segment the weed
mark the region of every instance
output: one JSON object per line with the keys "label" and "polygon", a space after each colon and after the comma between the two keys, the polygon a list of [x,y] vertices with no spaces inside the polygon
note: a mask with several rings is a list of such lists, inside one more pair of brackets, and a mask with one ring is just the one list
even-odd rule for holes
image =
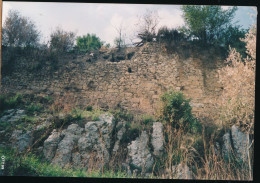
{"label": "weed", "polygon": [[30,104],[30,105],[26,107],[27,113],[31,115],[41,112],[43,110],[43,106],[41,104],[37,103],[38,104]]}
{"label": "weed", "polygon": [[91,106],[87,106],[86,109],[88,111],[92,111],[93,109],[93,107]]}
{"label": "weed", "polygon": [[22,103],[23,105],[23,96],[20,94],[18,93],[14,96],[9,97],[5,95],[0,95],[0,111],[3,111],[7,109],[16,108],[20,106]]}

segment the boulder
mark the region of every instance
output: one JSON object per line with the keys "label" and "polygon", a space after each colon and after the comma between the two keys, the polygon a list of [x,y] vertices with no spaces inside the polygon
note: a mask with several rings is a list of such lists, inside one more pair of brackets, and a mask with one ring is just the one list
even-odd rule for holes
{"label": "boulder", "polygon": [[61,139],[61,132],[58,132],[54,129],[49,137],[44,142],[43,150],[44,156],[48,161],[52,160],[55,155],[56,151],[56,150]]}
{"label": "boulder", "polygon": [[234,151],[237,157],[242,160],[246,162],[248,161],[248,159],[249,147],[251,143],[250,141],[249,134],[244,134],[246,133],[241,132],[237,126],[233,125],[231,128],[232,139],[234,148]]}
{"label": "boulder", "polygon": [[135,166],[136,167],[138,167],[145,173],[150,171],[153,165],[154,161],[154,160],[151,154],[148,149],[148,140],[149,138],[146,132],[144,131],[140,134],[142,135],[135,140],[130,143],[131,144],[127,146],[128,150],[129,164],[131,164]]}
{"label": "boulder", "polygon": [[80,127],[76,124],[70,124],[66,130],[62,131],[62,136],[64,136],[64,137],[60,142],[58,145],[58,147],[55,156],[52,161],[52,164],[57,164],[62,167],[63,167],[70,164],[71,163],[72,155],[72,151],[77,143],[77,142],[80,137],[83,130],[84,129]]}
{"label": "boulder", "polygon": [[5,115],[0,118],[0,122],[14,122],[25,116],[25,111],[23,110],[15,109],[12,109],[5,111]]}
{"label": "boulder", "polygon": [[117,136],[116,136],[117,138],[115,144],[114,143],[113,153],[116,153],[117,152],[119,148],[120,142],[126,130],[125,126],[125,122],[122,121],[118,122],[118,123],[116,127],[117,130],[118,128]]}
{"label": "boulder", "polygon": [[12,134],[11,139],[12,147],[17,149],[19,153],[20,152],[25,151],[27,149],[32,145],[32,135],[31,131],[25,132],[24,132],[21,130],[14,130]]}
{"label": "boulder", "polygon": [[231,128],[230,132],[226,133],[223,137],[222,155],[225,157],[229,157],[231,154],[231,153],[235,155],[236,157],[245,162],[249,161],[248,160],[249,147],[251,143],[249,136],[250,135],[242,132],[241,132],[237,126],[233,125]]}
{"label": "boulder", "polygon": [[95,121],[89,122],[85,125],[85,133],[79,138],[78,143],[78,147],[79,151],[82,155],[82,164],[86,165],[87,164],[88,164],[89,159],[95,152],[95,157],[97,161],[102,161],[103,165],[105,165],[109,163],[110,156],[109,154],[109,150],[111,146],[111,138],[113,129],[115,124],[114,119],[114,117],[110,114],[106,113],[99,116],[99,121]]}
{"label": "boulder", "polygon": [[223,137],[223,143],[222,150],[222,154],[225,158],[229,158],[231,154],[232,151],[231,138],[229,131],[228,133],[225,133]]}
{"label": "boulder", "polygon": [[153,150],[154,148],[153,154],[158,157],[159,156],[161,155],[164,149],[163,145],[164,141],[163,131],[163,127],[162,123],[158,122],[154,122],[156,123],[153,123],[153,127],[152,140]]}

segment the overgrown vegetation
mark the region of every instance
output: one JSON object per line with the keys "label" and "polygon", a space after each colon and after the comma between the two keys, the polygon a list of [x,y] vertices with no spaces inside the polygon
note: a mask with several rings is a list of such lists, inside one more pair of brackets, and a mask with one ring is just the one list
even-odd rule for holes
{"label": "overgrown vegetation", "polygon": [[197,119],[193,116],[191,111],[192,109],[189,103],[191,99],[185,99],[184,95],[180,92],[170,91],[168,92],[167,92],[161,96],[162,105],[159,114],[159,119],[165,123],[169,123],[174,129],[182,129],[186,132],[190,132],[195,133],[199,131],[201,131],[201,126]]}
{"label": "overgrown vegetation", "polygon": [[[198,119],[193,116],[190,104],[191,99],[186,99],[183,93],[175,91],[168,91],[161,96],[161,107],[157,117],[146,114],[142,115],[135,115],[127,111],[120,110],[106,111],[113,114],[117,122],[126,121],[126,130],[120,142],[126,145],[137,138],[143,130],[150,132],[155,121],[161,121],[164,126],[164,139],[165,151],[160,158],[155,158],[155,164],[153,170],[155,176],[165,178],[176,178],[176,173],[173,167],[179,164],[188,165],[192,170],[194,179],[252,180],[253,157],[250,153],[250,161],[246,163],[238,160],[233,153],[229,158],[223,157],[216,144],[224,143],[220,140],[228,128],[235,124],[247,133],[254,134],[255,82],[256,42],[256,26],[252,27],[247,34],[240,27],[230,25],[236,8],[224,10],[216,6],[182,6],[187,27],[179,30],[163,27],[156,33],[158,18],[156,12],[147,12],[141,18],[142,22],[137,36],[142,40],[135,45],[140,46],[147,42],[153,42],[155,37],[158,42],[166,43],[169,47],[173,47],[183,41],[197,40],[206,44],[233,46],[226,61],[226,66],[218,74],[223,87],[222,101],[213,101],[216,105],[216,110],[220,110],[220,116],[214,120],[220,124],[215,127],[203,126]],[[11,12],[3,27],[3,45],[11,50],[8,54],[8,62],[12,64],[17,54],[21,55],[24,50],[32,56],[24,55],[24,58],[30,58],[33,62],[31,69],[38,71],[46,60],[51,62],[52,67],[57,69],[60,55],[67,53],[74,49],[78,49],[83,52],[97,50],[104,44],[97,36],[88,34],[77,38],[77,48],[74,47],[75,33],[58,29],[51,34],[50,46],[38,47],[38,39],[39,33],[31,21],[23,17],[17,12]],[[51,115],[52,124],[50,128],[61,129],[72,123],[76,123],[82,126],[89,121],[98,121],[100,115],[105,112],[90,105],[79,108],[78,99],[71,93],[66,93],[62,96],[29,97],[19,94],[7,96],[0,95],[0,118],[8,109],[23,109],[27,114],[20,119],[10,123],[4,121],[0,123],[0,131],[5,130],[9,132],[14,129],[29,130],[37,124],[39,115]],[[109,170],[101,171],[95,171],[64,169],[44,163],[33,154],[19,155],[15,151],[7,149],[0,149],[0,153],[6,155],[6,168],[3,175],[53,176],[108,177],[129,177],[125,172]],[[33,33],[31,38],[24,29],[29,28]],[[243,52],[245,44],[247,57],[241,55],[238,51]],[[16,28],[11,37],[12,21]],[[118,46],[122,47],[120,38],[117,42]],[[24,22],[25,26],[21,25],[19,21]],[[19,27],[23,28],[17,33]],[[19,39],[21,35],[24,39]],[[117,131],[123,126],[119,126]]]}
{"label": "overgrown vegetation", "polygon": [[0,148],[0,156],[4,155],[5,157],[5,167],[4,172],[2,169],[4,177],[5,176],[43,176],[50,177],[48,176],[55,177],[93,177],[120,178],[131,178],[131,176],[128,176],[125,171],[124,173],[123,171],[114,172],[106,170],[103,173],[99,171],[88,171],[84,169],[76,169],[62,168],[58,166],[51,165],[47,163],[43,163],[41,159],[40,159],[34,155],[29,153],[29,154],[23,156],[19,156],[14,150]]}
{"label": "overgrown vegetation", "polygon": [[9,97],[5,95],[0,95],[0,112],[1,112],[5,110],[15,108],[19,106],[23,103],[22,99],[22,95],[20,94],[16,94],[15,96]]}
{"label": "overgrown vegetation", "polygon": [[235,48],[230,48],[229,56],[226,60],[227,66],[225,67],[219,72],[220,80],[224,88],[222,97],[222,101],[218,102],[216,100],[216,108],[221,109],[220,113],[221,115],[218,121],[223,125],[229,127],[236,123],[239,126],[247,132],[253,134],[254,128],[255,99],[255,74],[256,52],[256,26],[254,25],[246,35],[246,39],[242,39],[246,44],[246,46],[248,57],[243,59],[239,52],[237,52]]}
{"label": "overgrown vegetation", "polygon": [[105,43],[101,41],[99,37],[98,37],[94,34],[88,34],[86,35],[77,37],[76,41],[77,45],[77,49],[82,52],[86,52],[100,49],[101,47],[101,46]]}
{"label": "overgrown vegetation", "polygon": [[238,38],[243,38],[246,32],[245,30],[241,29],[241,27],[233,25],[232,21],[237,10],[237,7],[235,6],[224,11],[221,6],[211,6],[189,5],[183,5],[181,8],[183,12],[183,17],[185,21],[185,26],[181,30],[187,34],[195,39],[197,38],[201,43],[208,44],[218,45],[218,46],[222,45],[227,49],[229,45],[236,46],[236,48],[244,48],[244,43]]}

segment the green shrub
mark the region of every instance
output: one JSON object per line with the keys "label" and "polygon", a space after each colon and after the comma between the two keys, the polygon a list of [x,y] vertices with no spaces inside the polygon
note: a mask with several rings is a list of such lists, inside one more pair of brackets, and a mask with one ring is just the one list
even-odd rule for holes
{"label": "green shrub", "polygon": [[41,112],[43,110],[43,106],[41,104],[37,103],[38,104],[30,104],[30,105],[26,107],[27,113],[32,115],[33,114],[38,113],[36,112]]}
{"label": "green shrub", "polygon": [[120,120],[121,119],[125,120],[127,122],[132,122],[134,118],[134,115],[132,113],[123,111],[121,110],[116,110],[112,112],[116,120]]}
{"label": "green shrub", "polygon": [[93,107],[91,106],[87,106],[86,109],[88,111],[92,111],[93,109]]}
{"label": "green shrub", "polygon": [[177,129],[181,128],[185,129],[186,132],[192,132],[197,133],[195,132],[201,131],[201,126],[198,120],[193,116],[192,112],[192,108],[189,103],[191,99],[185,99],[184,95],[180,92],[176,92],[172,90],[165,93],[161,96],[162,105],[161,108],[159,115],[160,120],[167,123],[171,123],[172,127]]}
{"label": "green shrub", "polygon": [[21,94],[17,94],[14,96],[10,97],[4,96],[6,95],[1,95],[0,98],[0,111],[6,110],[7,109],[16,108],[22,104],[23,102],[23,96]]}
{"label": "green shrub", "polygon": [[146,115],[142,115],[142,123],[145,125],[151,125],[154,121],[154,120],[153,116],[145,114]]}

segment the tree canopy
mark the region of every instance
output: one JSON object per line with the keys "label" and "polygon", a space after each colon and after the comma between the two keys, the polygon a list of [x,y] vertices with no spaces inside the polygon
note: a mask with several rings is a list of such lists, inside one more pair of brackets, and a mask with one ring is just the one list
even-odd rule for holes
{"label": "tree canopy", "polygon": [[79,48],[80,51],[86,51],[97,50],[101,48],[101,46],[105,43],[101,41],[101,39],[94,34],[88,34],[86,35],[77,37],[76,43],[78,48]]}
{"label": "tree canopy", "polygon": [[59,27],[57,27],[56,30],[51,33],[50,38],[50,48],[55,50],[59,52],[62,52],[71,50],[73,48],[75,39],[75,33],[73,32],[68,32],[63,30]]}
{"label": "tree canopy", "polygon": [[210,6],[190,5],[183,5],[181,8],[183,12],[183,16],[186,26],[186,32],[194,36],[204,43],[210,43],[214,44],[216,41],[220,40],[224,40],[224,38],[223,37],[228,35],[227,32],[232,25],[231,21],[233,20],[235,12],[237,9],[237,7],[230,8],[226,10],[222,9],[221,6]]}
{"label": "tree canopy", "polygon": [[38,45],[40,37],[40,33],[37,29],[35,23],[27,17],[22,16],[19,12],[14,10],[10,10],[6,19],[3,26],[2,33],[2,45],[6,46],[17,47],[27,47],[29,46],[34,47]]}

